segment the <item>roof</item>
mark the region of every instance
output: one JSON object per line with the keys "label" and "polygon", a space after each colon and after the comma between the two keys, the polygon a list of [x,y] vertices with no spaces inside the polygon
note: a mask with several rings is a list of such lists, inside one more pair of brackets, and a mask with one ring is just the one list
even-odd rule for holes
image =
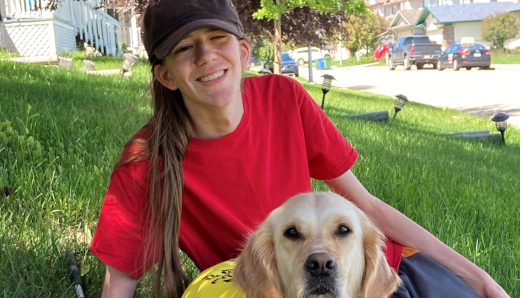
{"label": "roof", "polygon": [[379,4],[384,4],[385,1],[386,3],[386,0],[373,0],[371,1],[367,0],[364,2],[370,6],[381,5]]}
{"label": "roof", "polygon": [[386,6],[399,3],[405,2],[407,0],[386,0],[384,4]]}
{"label": "roof", "polygon": [[[390,29],[403,27],[416,25],[415,24],[422,12],[422,10],[399,10],[395,15],[389,26]],[[403,20],[403,24],[396,25],[396,23],[401,19]]]}
{"label": "roof", "polygon": [[430,13],[436,18],[439,23],[452,23],[474,21],[479,21],[492,14],[511,11],[520,11],[520,2],[515,3],[513,2],[491,2],[487,3],[476,3],[453,5],[431,6],[426,6],[416,22],[417,25],[424,22]]}

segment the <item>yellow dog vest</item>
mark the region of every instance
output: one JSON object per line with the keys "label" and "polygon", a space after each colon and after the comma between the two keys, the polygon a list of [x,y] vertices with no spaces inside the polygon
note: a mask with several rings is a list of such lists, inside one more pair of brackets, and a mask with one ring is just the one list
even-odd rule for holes
{"label": "yellow dog vest", "polygon": [[191,283],[183,294],[182,298],[245,298],[246,296],[243,290],[232,283],[232,274],[235,263],[234,261],[225,261],[209,268],[204,271]]}

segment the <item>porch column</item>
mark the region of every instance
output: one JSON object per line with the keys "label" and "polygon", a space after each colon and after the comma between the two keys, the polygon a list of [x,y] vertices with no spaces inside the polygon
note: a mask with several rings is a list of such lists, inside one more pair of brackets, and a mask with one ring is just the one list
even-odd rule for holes
{"label": "porch column", "polygon": [[445,25],[443,26],[443,30],[442,49],[444,50],[448,47],[453,43],[454,43],[454,29],[453,25]]}

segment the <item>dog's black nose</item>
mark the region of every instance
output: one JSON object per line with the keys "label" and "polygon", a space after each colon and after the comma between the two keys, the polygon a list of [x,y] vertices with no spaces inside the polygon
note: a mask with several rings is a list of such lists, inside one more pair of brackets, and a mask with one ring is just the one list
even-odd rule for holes
{"label": "dog's black nose", "polygon": [[324,276],[328,276],[333,273],[336,269],[336,262],[333,256],[327,253],[316,253],[309,255],[306,261],[305,266],[306,271],[312,275],[316,277]]}

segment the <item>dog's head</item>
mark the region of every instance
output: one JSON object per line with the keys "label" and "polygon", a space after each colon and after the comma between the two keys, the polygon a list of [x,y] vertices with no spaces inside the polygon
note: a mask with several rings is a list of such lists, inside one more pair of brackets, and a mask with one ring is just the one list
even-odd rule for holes
{"label": "dog's head", "polygon": [[249,238],[245,247],[237,259],[237,263],[233,273],[233,281],[244,289],[248,298],[276,297],[297,298],[321,297],[362,298],[385,298],[396,289],[400,281],[399,277],[388,265],[384,254],[381,249],[384,244],[383,235],[363,212],[346,199],[333,193],[317,192],[294,196],[280,207],[274,210],[259,228]]}

